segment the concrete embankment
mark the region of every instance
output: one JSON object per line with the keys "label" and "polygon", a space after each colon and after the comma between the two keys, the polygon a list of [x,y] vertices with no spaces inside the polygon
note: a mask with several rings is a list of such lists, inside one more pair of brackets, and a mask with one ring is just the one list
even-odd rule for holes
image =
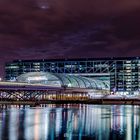
{"label": "concrete embankment", "polygon": [[2,104],[9,105],[35,105],[37,103],[34,101],[0,101],[0,105],[4,105]]}
{"label": "concrete embankment", "polygon": [[53,100],[48,102],[44,101],[41,101],[38,103],[43,104],[49,103],[62,104],[74,104],[72,103],[76,104],[74,103],[79,104],[102,104],[105,105],[103,104],[118,105],[122,105],[120,104],[125,105],[140,105],[140,100],[127,100],[129,99],[125,100],[121,100],[115,99],[116,100],[112,99],[114,100],[106,99],[102,100],[104,99],[93,99],[91,100],[80,100],[82,101],[78,100],[67,100],[69,101],[65,100]]}
{"label": "concrete embankment", "polygon": [[1,106],[2,104],[9,105],[29,105],[34,106],[42,104],[101,104],[106,105],[104,104],[108,105],[106,104],[113,105],[140,105],[140,100],[138,99],[91,99],[87,100],[49,100],[33,101],[0,101]]}

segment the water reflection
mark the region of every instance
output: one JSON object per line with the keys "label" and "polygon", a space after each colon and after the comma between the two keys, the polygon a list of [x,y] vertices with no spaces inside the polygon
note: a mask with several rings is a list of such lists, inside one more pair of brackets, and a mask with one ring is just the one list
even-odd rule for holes
{"label": "water reflection", "polygon": [[31,108],[27,106],[23,107],[11,106],[7,107],[0,107],[0,139],[3,140],[7,139],[8,140],[52,140],[56,139],[61,140],[61,139],[72,140],[94,139],[97,140],[140,140],[140,107],[138,106],[112,105],[56,105],[46,105],[45,107],[41,107]]}

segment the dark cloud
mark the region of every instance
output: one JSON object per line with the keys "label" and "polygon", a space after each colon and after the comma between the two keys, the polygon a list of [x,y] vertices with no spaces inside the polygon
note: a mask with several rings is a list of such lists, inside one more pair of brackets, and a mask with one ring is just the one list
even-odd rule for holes
{"label": "dark cloud", "polygon": [[0,54],[1,70],[5,61],[10,61],[14,59],[30,59],[45,58],[80,57],[96,57],[129,56],[136,56],[140,55],[140,19],[140,1],[138,0],[94,0],[36,0],[1,0],[0,3]]}

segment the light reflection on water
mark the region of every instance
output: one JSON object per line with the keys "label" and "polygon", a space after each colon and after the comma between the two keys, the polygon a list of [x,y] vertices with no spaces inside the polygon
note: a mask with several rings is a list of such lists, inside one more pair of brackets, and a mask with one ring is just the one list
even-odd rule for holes
{"label": "light reflection on water", "polygon": [[43,107],[38,107],[32,108],[28,106],[22,107],[8,106],[10,107],[0,107],[0,140],[6,140],[4,139],[13,140],[53,140],[57,139],[60,140],[64,139],[69,140],[82,140],[86,139],[105,140],[140,140],[140,106],[120,105],[63,105],[46,105]]}

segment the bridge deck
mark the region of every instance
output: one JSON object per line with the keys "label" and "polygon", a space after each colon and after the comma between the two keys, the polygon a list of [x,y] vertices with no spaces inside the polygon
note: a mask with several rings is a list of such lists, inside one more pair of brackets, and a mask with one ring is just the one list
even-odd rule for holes
{"label": "bridge deck", "polygon": [[35,100],[37,99],[41,100],[56,99],[54,100],[68,99],[72,100],[73,99],[80,99],[87,98],[89,92],[100,92],[105,93],[108,91],[98,90],[90,89],[86,88],[82,88],[66,87],[61,87],[45,85],[37,84],[18,83],[5,82],[0,82],[0,98],[1,100],[5,99],[12,100],[10,99],[19,100]]}

